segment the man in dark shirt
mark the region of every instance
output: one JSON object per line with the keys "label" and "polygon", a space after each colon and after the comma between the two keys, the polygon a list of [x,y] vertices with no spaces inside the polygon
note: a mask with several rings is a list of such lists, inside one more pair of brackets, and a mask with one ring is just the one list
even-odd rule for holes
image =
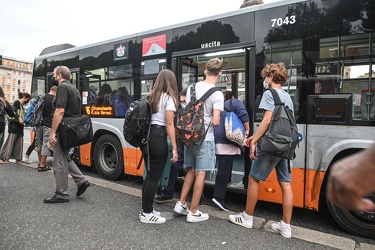
{"label": "man in dark shirt", "polygon": [[54,159],[52,167],[54,168],[54,173],[56,181],[56,188],[55,195],[50,198],[43,199],[45,203],[58,203],[69,202],[68,187],[68,173],[72,176],[75,183],[78,188],[76,195],[77,197],[83,194],[90,184],[83,175],[81,171],[70,157],[69,152],[70,149],[61,147],[57,130],[59,125],[64,117],[81,114],[81,105],[79,97],[80,95],[79,91],[71,84],[71,74],[69,69],[65,66],[57,66],[54,70],[52,79],[58,82],[56,96],[53,102],[53,107],[55,107],[50,134],[48,140],[51,147],[53,147],[53,155]]}
{"label": "man in dark shirt", "polygon": [[48,139],[50,132],[52,124],[52,117],[53,113],[52,103],[54,99],[56,94],[57,86],[52,86],[49,93],[45,94],[43,97],[44,102],[43,109],[43,116],[41,124],[37,127],[36,132],[36,140],[37,150],[39,162],[38,168],[37,168],[39,172],[44,171],[51,170],[46,164],[47,156],[51,156],[51,153],[47,146],[48,142]]}

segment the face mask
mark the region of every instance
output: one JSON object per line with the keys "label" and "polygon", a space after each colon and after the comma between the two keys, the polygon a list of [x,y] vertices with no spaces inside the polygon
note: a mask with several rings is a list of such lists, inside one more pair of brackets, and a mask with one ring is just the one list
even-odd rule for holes
{"label": "face mask", "polygon": [[270,88],[269,87],[265,80],[263,82],[263,87],[266,89]]}
{"label": "face mask", "polygon": [[185,104],[181,104],[182,109],[183,109],[188,105]]}

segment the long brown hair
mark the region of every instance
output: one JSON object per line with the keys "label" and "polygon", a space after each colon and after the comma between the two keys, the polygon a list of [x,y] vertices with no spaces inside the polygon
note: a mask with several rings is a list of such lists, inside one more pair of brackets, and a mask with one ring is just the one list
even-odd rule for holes
{"label": "long brown hair", "polygon": [[158,107],[159,103],[162,93],[165,93],[171,96],[175,105],[175,106],[177,110],[178,105],[177,104],[178,93],[177,82],[176,78],[174,74],[171,70],[165,69],[161,71],[160,71],[153,86],[149,96],[150,96],[150,103],[154,114],[158,111]]}

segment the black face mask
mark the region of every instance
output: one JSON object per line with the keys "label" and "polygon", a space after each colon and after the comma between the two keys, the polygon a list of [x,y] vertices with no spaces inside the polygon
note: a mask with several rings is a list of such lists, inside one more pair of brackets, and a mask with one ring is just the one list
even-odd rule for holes
{"label": "black face mask", "polygon": [[54,76],[51,78],[51,85],[54,86],[58,86],[58,83]]}

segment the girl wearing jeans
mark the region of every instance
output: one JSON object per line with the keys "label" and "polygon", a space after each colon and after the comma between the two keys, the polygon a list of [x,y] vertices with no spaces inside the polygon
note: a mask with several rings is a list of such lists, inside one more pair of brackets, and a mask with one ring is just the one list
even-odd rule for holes
{"label": "girl wearing jeans", "polygon": [[159,74],[153,86],[149,96],[149,101],[153,111],[151,119],[151,129],[149,142],[149,153],[150,165],[147,171],[147,176],[142,187],[142,209],[139,215],[139,218],[142,223],[148,223],[159,224],[163,223],[167,220],[152,208],[159,181],[164,170],[168,154],[167,136],[169,137],[172,148],[172,159],[169,160],[173,163],[178,160],[178,155],[175,135],[174,118],[174,113],[176,112],[178,105],[177,101],[178,95],[177,81],[173,72],[164,68]]}

